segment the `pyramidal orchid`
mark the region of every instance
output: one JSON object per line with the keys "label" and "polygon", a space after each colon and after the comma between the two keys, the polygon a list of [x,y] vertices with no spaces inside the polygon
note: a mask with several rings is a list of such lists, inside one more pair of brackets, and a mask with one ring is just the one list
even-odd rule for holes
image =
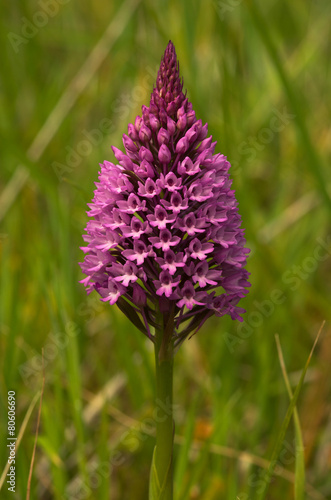
{"label": "pyramidal orchid", "polygon": [[87,224],[84,239],[88,245],[84,248],[85,258],[81,268],[86,277],[82,280],[89,294],[93,289],[100,295],[102,301],[117,305],[139,330],[143,332],[155,345],[157,400],[160,404],[156,426],[157,434],[150,481],[150,499],[173,499],[172,472],[173,422],[171,411],[173,355],[175,351],[187,337],[196,333],[209,317],[229,314],[233,320],[242,321],[241,314],[245,311],[237,305],[249,286],[246,265],[247,250],[237,203],[229,175],[230,164],[225,156],[215,152],[216,144],[208,134],[208,126],[198,119],[184,91],[174,46],[170,41],[163,56],[148,108],[142,105],[142,116],[137,116],[134,123],[128,125],[128,133],[123,135],[124,151],[112,147],[117,163],[105,161],[100,166],[99,181],[88,213],[91,219]]}

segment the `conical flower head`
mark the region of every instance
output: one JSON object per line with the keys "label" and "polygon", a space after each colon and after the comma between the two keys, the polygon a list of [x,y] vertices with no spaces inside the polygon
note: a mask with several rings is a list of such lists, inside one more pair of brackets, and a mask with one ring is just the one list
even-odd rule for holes
{"label": "conical flower head", "polygon": [[81,266],[86,277],[82,281],[90,292],[96,289],[103,301],[118,305],[136,326],[153,340],[149,325],[156,326],[162,316],[163,326],[172,324],[171,336],[176,346],[192,332],[196,332],[209,316],[214,314],[221,316],[228,314],[234,319],[242,320],[240,315],[245,311],[236,305],[247,292],[249,274],[245,268],[247,249],[235,198],[228,172],[230,165],[225,156],[214,152],[216,144],[208,134],[208,126],[197,120],[191,104],[184,93],[174,46],[170,41],[163,57],[148,107],[142,106],[142,116],[137,116],[134,124],[128,124],[128,134],[122,135],[125,152],[113,147],[118,164],[106,161],[101,166],[97,187],[89,212],[90,217],[84,238],[87,243],[85,259]]}

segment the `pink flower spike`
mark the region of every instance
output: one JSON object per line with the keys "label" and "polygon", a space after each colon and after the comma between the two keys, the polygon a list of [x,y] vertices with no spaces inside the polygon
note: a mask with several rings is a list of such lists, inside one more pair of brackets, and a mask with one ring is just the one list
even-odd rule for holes
{"label": "pink flower spike", "polygon": [[[248,251],[230,175],[230,164],[224,155],[215,151],[216,144],[208,132],[208,125],[197,118],[184,88],[173,42],[168,43],[148,103],[142,103],[141,113],[128,126],[123,138],[124,149],[113,146],[116,163],[107,160],[100,164],[99,175],[88,213],[90,220],[85,227],[82,270],[85,276],[81,281],[89,294],[93,289],[101,295],[101,300],[118,306],[149,339],[155,341],[152,327],[161,328],[173,320],[169,339],[176,349],[186,337],[199,329],[210,316],[228,314],[233,319],[241,320],[242,309],[236,305],[247,292],[249,272],[245,269]],[[163,322],[158,320],[159,313],[163,315]]]}

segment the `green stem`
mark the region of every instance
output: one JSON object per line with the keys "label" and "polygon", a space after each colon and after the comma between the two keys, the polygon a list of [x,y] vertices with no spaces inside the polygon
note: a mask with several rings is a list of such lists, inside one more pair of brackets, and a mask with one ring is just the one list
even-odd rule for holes
{"label": "green stem", "polygon": [[155,334],[155,358],[156,380],[156,431],[155,468],[161,488],[160,500],[173,500],[173,447],[174,433],[173,410],[173,344],[171,340],[165,346],[163,341],[165,332],[164,329],[156,329]]}

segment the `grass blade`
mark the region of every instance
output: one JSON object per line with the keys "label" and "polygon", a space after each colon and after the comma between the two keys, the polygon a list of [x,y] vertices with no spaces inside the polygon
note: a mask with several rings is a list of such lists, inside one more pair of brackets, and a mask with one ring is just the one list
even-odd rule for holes
{"label": "grass blade", "polygon": [[271,479],[278,459],[288,426],[291,418],[299,395],[301,391],[305,376],[318,340],[325,323],[325,321],[323,321],[312,348],[304,368],[301,375],[299,382],[296,388],[292,398],[279,433],[277,441],[270,461],[270,465],[265,476],[264,485],[261,490],[258,500],[264,500]]}
{"label": "grass blade", "polygon": [[[294,407],[294,416],[295,434],[296,446],[295,479],[295,500],[304,500],[305,482],[305,473],[304,450],[303,442],[300,423],[298,412],[296,407]],[[286,369],[281,346],[278,334],[276,336],[276,341],[279,359],[285,383],[290,400],[293,399],[293,393],[289,381]]]}

